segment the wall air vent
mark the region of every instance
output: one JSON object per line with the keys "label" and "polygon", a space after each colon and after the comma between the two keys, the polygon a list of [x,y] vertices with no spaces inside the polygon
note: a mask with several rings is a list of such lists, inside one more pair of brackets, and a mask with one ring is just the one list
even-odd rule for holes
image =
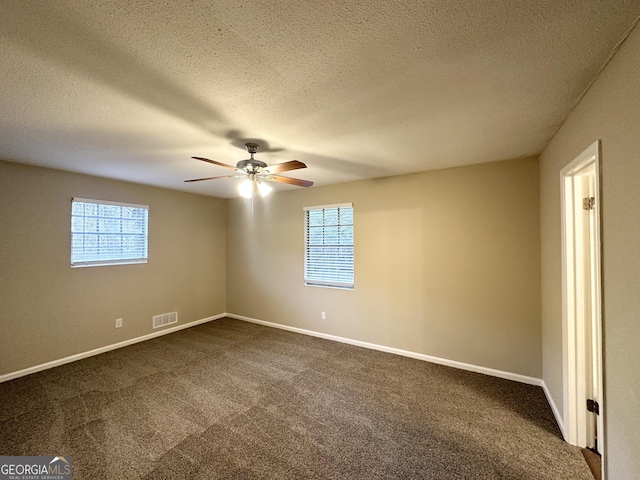
{"label": "wall air vent", "polygon": [[168,325],[178,323],[178,312],[172,312],[164,314],[153,316],[153,320],[152,325],[153,329],[160,328]]}

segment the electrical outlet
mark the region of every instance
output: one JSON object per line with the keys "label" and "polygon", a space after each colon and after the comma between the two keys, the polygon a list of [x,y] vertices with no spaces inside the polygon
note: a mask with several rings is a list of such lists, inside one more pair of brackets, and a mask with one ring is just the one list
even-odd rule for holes
{"label": "electrical outlet", "polygon": [[321,312],[321,319],[324,320],[326,319],[326,312]]}
{"label": "electrical outlet", "polygon": [[121,328],[122,326],[123,319],[121,318],[117,318],[115,322],[115,328]]}

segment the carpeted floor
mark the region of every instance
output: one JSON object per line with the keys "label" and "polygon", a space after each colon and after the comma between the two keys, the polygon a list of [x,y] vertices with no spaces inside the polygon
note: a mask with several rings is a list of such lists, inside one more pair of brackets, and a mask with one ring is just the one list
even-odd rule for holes
{"label": "carpeted floor", "polygon": [[0,455],[73,455],[74,479],[439,479],[547,479],[552,480],[593,479],[580,450],[563,442],[541,388],[535,387],[402,357],[228,319],[223,319],[1,384],[0,385]]}

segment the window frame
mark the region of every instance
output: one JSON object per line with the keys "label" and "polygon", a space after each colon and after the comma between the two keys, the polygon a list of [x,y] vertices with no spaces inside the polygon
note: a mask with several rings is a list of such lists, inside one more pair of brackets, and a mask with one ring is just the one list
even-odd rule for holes
{"label": "window frame", "polygon": [[[354,210],[353,203],[342,203],[338,204],[334,204],[303,207],[304,219],[304,268],[303,275],[305,286],[342,289],[345,290],[353,290],[355,286],[355,229]],[[309,241],[310,229],[308,212],[318,210],[350,208],[351,210],[352,223],[348,224],[342,224],[339,220],[337,226],[351,226],[352,230],[352,244],[342,244],[338,243],[335,247],[351,247],[351,264],[352,274],[350,282],[345,282],[335,279],[326,280],[310,279],[309,276],[309,249],[310,245]],[[323,221],[322,228],[327,227]]]}
{"label": "window frame", "polygon": [[[135,264],[144,264],[148,263],[149,238],[148,232],[149,220],[149,206],[140,204],[75,197],[74,196],[71,200],[70,231],[71,236],[70,241],[70,256],[71,268],[78,268],[98,266],[122,265]],[[78,252],[74,250],[74,234],[80,234],[84,235],[91,234],[100,235],[99,229],[95,231],[87,230],[84,226],[82,232],[74,232],[73,217],[85,218],[89,218],[85,213],[78,215],[74,214],[74,203],[80,203],[107,206],[116,206],[144,210],[144,215],[142,218],[144,222],[143,233],[125,233],[121,231],[120,236],[121,238],[126,235],[131,237],[142,236],[144,240],[144,246],[139,251],[141,255],[134,258],[127,258],[124,254],[124,248],[121,244],[120,251],[120,258],[101,258],[97,255],[89,260],[77,260]],[[91,218],[101,219],[116,219],[121,222],[126,219],[122,217],[113,217],[96,215]],[[102,235],[118,235],[117,233],[109,232],[103,232]],[[77,255],[74,262],[74,253]]]}

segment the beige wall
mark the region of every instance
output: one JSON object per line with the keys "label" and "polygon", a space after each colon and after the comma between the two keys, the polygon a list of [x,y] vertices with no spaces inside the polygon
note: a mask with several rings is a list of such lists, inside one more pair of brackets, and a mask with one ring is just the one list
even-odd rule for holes
{"label": "beige wall", "polygon": [[561,410],[563,405],[562,376],[562,329],[559,170],[598,138],[602,141],[602,174],[604,317],[605,426],[607,437],[606,459],[609,480],[638,478],[640,470],[640,207],[640,29],[636,28],[541,156],[542,303],[544,378],[557,405]]}
{"label": "beige wall", "polygon": [[[255,202],[253,208],[241,198],[228,201],[227,312],[534,377],[541,377],[539,209],[538,159],[524,159],[329,186],[281,192]],[[353,291],[308,287],[303,285],[303,206],[353,202],[355,215],[355,287]],[[320,320],[320,311],[327,311],[327,320]]]}
{"label": "beige wall", "polygon": [[[218,199],[0,161],[0,375],[150,333],[152,315],[178,310],[179,325],[225,312],[225,201]],[[71,200],[74,196],[149,205],[149,264],[80,268],[70,269],[70,218]],[[124,328],[114,329],[115,318],[124,318]]]}

